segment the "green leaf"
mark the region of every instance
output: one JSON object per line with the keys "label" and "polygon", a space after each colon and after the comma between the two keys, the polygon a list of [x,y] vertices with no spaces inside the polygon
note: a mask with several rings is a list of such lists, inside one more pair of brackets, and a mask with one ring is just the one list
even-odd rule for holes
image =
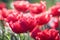
{"label": "green leaf", "polygon": [[32,3],[36,2],[40,2],[40,0],[27,0]]}
{"label": "green leaf", "polygon": [[20,40],[25,40],[25,37],[23,33],[21,33],[20,36]]}
{"label": "green leaf", "polygon": [[56,0],[56,2],[60,2],[60,0]]}
{"label": "green leaf", "polygon": [[8,3],[14,1],[12,0],[2,0],[3,2]]}
{"label": "green leaf", "polygon": [[18,40],[16,36],[13,34],[11,34],[11,40]]}

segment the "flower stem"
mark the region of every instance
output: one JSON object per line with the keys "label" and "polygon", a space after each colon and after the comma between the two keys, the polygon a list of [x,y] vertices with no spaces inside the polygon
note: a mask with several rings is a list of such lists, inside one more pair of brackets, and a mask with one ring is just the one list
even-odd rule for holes
{"label": "flower stem", "polygon": [[4,35],[5,31],[4,24],[3,22],[5,21],[1,20],[0,21],[1,24],[0,24],[2,28],[2,40],[4,40]]}

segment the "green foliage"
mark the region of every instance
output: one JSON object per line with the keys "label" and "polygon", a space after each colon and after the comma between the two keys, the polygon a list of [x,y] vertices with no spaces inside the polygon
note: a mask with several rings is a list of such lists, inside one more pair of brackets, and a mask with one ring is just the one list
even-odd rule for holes
{"label": "green foliage", "polygon": [[40,2],[40,0],[27,0],[32,3],[35,2]]}
{"label": "green foliage", "polygon": [[47,9],[52,6],[55,5],[56,0],[46,0],[47,8]]}
{"label": "green foliage", "polygon": [[14,0],[2,0],[3,2],[8,3],[12,2]]}

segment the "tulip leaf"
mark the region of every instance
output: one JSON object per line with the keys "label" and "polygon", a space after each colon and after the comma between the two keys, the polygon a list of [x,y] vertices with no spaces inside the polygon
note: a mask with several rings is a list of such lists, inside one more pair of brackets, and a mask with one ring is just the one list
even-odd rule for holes
{"label": "tulip leaf", "polygon": [[11,36],[11,40],[18,40],[16,36],[12,34]]}

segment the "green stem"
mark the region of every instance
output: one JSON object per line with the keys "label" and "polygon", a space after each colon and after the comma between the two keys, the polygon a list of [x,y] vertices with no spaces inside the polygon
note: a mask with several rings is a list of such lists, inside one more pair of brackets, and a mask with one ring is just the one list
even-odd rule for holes
{"label": "green stem", "polygon": [[30,40],[29,32],[27,32],[28,34],[28,40]]}
{"label": "green stem", "polygon": [[4,24],[3,22],[5,21],[1,20],[0,21],[1,24],[0,24],[2,28],[2,40],[4,40],[4,35],[5,31]]}
{"label": "green stem", "polygon": [[18,40],[16,36],[13,34],[11,34],[11,40]]}
{"label": "green stem", "polygon": [[26,34],[22,33],[20,35],[20,40],[25,40],[25,35]]}

